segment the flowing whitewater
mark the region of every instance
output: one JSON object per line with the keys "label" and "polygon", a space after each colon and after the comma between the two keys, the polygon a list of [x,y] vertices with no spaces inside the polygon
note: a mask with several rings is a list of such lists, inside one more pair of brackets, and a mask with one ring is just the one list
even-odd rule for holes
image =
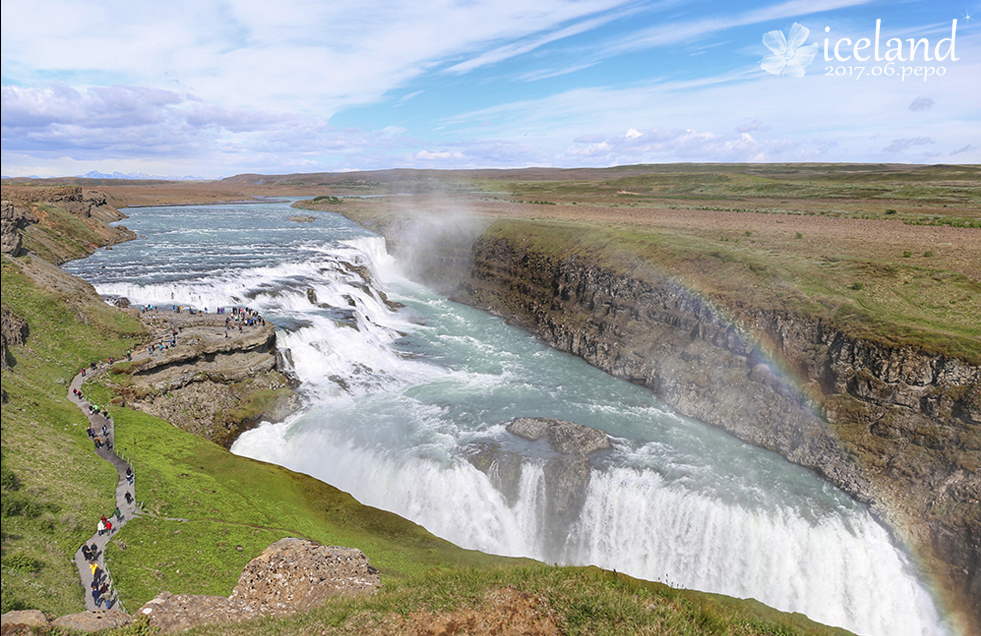
{"label": "flowing whitewater", "polygon": [[[878,636],[951,634],[912,565],[865,509],[820,479],[774,454],[739,442],[718,430],[666,412],[648,390],[615,379],[489,315],[455,303],[401,277],[380,238],[336,215],[322,213],[314,223],[290,223],[288,203],[136,209],[125,223],[143,238],[68,265],[67,269],[91,281],[103,295],[166,307],[177,304],[213,311],[218,307],[250,306],[276,324],[279,346],[290,350],[306,407],[286,423],[263,425],[242,435],[231,450],[307,473],[354,495],[361,502],[396,512],[463,547],[566,564],[592,564],[668,584],[759,600],[781,610],[801,612],[815,620]],[[592,473],[576,519],[559,528],[546,512],[545,464],[554,454],[546,444],[523,441],[505,430],[506,423],[518,416],[556,417],[600,429],[611,437],[614,448],[592,458]],[[512,470],[510,491],[474,466],[472,453],[486,447],[525,458]]]}

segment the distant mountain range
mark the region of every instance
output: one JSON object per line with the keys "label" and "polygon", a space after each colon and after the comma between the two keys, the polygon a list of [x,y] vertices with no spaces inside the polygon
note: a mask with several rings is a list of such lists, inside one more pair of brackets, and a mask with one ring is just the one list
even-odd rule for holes
{"label": "distant mountain range", "polygon": [[119,172],[107,173],[99,172],[94,170],[82,175],[75,175],[78,177],[92,179],[109,179],[132,180],[157,180],[180,181],[204,181],[208,179],[202,177],[188,176],[160,176],[148,175],[144,173],[136,173],[124,174]]}

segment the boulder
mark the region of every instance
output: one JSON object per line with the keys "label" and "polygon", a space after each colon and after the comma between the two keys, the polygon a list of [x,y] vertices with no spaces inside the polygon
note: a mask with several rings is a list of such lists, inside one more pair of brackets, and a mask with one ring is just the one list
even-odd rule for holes
{"label": "boulder", "polygon": [[284,614],[307,610],[321,604],[330,596],[369,593],[381,585],[380,575],[360,550],[352,548],[325,546],[311,541],[295,538],[285,538],[274,543],[246,565],[230,599],[248,603],[272,614]]}
{"label": "boulder", "polygon": [[51,622],[51,626],[70,631],[80,631],[88,633],[124,627],[132,622],[132,617],[124,612],[114,609],[107,610],[92,610],[80,613],[60,617]]}
{"label": "boulder", "polygon": [[30,633],[30,628],[37,627],[47,627],[48,621],[43,613],[38,610],[20,610],[3,613],[0,617],[0,628],[3,634],[25,632]]}

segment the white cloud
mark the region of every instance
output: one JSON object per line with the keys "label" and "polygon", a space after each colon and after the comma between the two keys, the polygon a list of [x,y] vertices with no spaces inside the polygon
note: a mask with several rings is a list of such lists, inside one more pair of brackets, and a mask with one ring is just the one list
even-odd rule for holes
{"label": "white cloud", "polygon": [[735,130],[740,133],[746,133],[756,131],[766,131],[770,129],[770,127],[764,124],[758,119],[753,118],[753,119],[746,117],[744,123],[737,126]]}
{"label": "white cloud", "polygon": [[411,0],[340,0],[314,3],[282,2],[275,5],[255,0],[189,2],[184,0],[154,5],[106,0],[37,0],[31,3],[3,3],[2,44],[4,78],[24,85],[55,76],[72,85],[114,83],[176,87],[222,107],[241,106],[265,110],[293,110],[327,116],[349,105],[371,103],[430,69],[449,63],[455,72],[466,71],[599,26],[614,17],[600,15],[630,0],[492,0],[416,2]]}
{"label": "white cloud", "polygon": [[912,101],[908,107],[908,110],[913,111],[923,111],[931,109],[934,105],[934,101],[932,99],[925,97],[918,97]]}
{"label": "white cloud", "polygon": [[896,139],[889,145],[883,149],[883,152],[892,153],[902,152],[910,147],[937,143],[934,140],[928,137],[915,137],[911,138]]}
{"label": "white cloud", "polygon": [[746,133],[735,136],[728,136],[706,131],[655,129],[649,132],[616,136],[582,146],[572,146],[565,151],[568,157],[586,159],[606,165],[652,161],[712,161],[739,162],[743,161],[762,162],[778,160],[800,160],[807,157],[795,152],[801,144],[788,140],[773,140],[761,141]]}
{"label": "white cloud", "polygon": [[968,152],[978,150],[978,148],[972,144],[968,144],[950,153],[950,156],[954,156]]}
{"label": "white cloud", "polygon": [[[321,161],[321,156],[392,151],[416,140],[398,137],[402,131],[394,126],[377,132],[336,129],[318,119],[298,115],[218,107],[185,94],[141,87],[96,87],[80,91],[59,83],[43,89],[3,87],[2,112],[3,166],[18,165],[17,174],[33,173],[38,159],[45,158],[52,166],[71,165],[81,161],[113,162],[112,170],[166,173],[185,172],[213,176],[232,165],[242,166],[231,170],[279,170],[287,166],[327,168]],[[175,168],[162,168],[159,164],[168,159]],[[121,169],[126,166],[140,165],[139,169]]]}
{"label": "white cloud", "polygon": [[459,152],[441,151],[433,152],[425,150],[421,150],[414,156],[418,159],[428,160],[435,159],[463,159],[464,157],[463,153]]}

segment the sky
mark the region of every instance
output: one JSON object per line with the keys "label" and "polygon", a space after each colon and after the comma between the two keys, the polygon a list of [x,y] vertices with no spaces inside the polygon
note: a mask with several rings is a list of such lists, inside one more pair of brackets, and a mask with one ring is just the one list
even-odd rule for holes
{"label": "sky", "polygon": [[68,176],[94,171],[216,178],[250,172],[272,174],[393,168],[495,168],[541,166],[571,167],[680,162],[788,162],[981,163],[981,0],[650,0],[263,0],[176,0],[154,3],[129,0],[2,0],[2,176]]}

